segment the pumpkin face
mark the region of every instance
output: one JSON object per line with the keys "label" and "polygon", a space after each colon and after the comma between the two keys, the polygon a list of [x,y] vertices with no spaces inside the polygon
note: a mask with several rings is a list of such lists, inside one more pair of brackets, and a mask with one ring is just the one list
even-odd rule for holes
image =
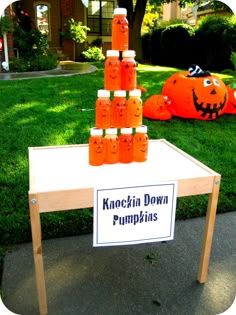
{"label": "pumpkin face", "polygon": [[142,114],[142,104],[141,100],[135,99],[133,101],[133,105],[132,110],[133,110],[131,114],[132,114],[134,118],[139,118]]}
{"label": "pumpkin face", "polygon": [[217,77],[213,75],[201,77],[188,77],[186,72],[181,72],[173,75],[166,81],[163,87],[162,94],[167,95],[170,99],[172,104],[170,109],[173,115],[188,118],[194,118],[202,120],[210,120],[215,119],[223,113],[228,97],[227,89],[223,82]]}
{"label": "pumpkin face", "polygon": [[153,95],[147,99],[144,103],[143,108],[143,116],[150,119],[167,120],[171,119],[173,117],[172,116],[169,109],[171,104],[170,100],[167,96],[159,95]]}
{"label": "pumpkin face", "polygon": [[132,136],[122,135],[121,135],[119,140],[120,150],[122,152],[131,152],[133,149],[133,143]]}
{"label": "pumpkin face", "polygon": [[142,102],[140,98],[136,97],[130,97],[128,101],[127,102],[127,125],[130,126],[135,127],[140,125],[142,121]]}
{"label": "pumpkin face", "polygon": [[135,77],[136,71],[136,62],[124,62],[121,64],[121,68],[122,70],[120,71],[124,71],[121,73],[125,73],[126,77],[127,76],[126,80],[129,82],[132,82],[133,80],[134,75]]}
{"label": "pumpkin face", "polygon": [[117,155],[118,153],[119,145],[118,138],[114,139],[110,139],[107,141],[109,141],[107,145],[108,145],[108,149],[111,154],[113,155]]}
{"label": "pumpkin face", "polygon": [[115,16],[113,20],[113,22],[116,26],[117,27],[119,28],[119,32],[124,33],[128,33],[128,25],[126,19],[125,20],[123,16]]}
{"label": "pumpkin face", "polygon": [[112,126],[117,128],[121,128],[125,126],[126,126],[127,114],[127,112],[126,99],[122,97],[115,97],[112,101]]}
{"label": "pumpkin face", "polygon": [[103,154],[103,139],[99,137],[92,137],[90,140],[90,144],[92,151],[93,155],[95,156],[99,156]]}
{"label": "pumpkin face", "polygon": [[110,58],[106,68],[108,78],[113,81],[118,79],[120,75],[120,65],[119,61],[114,58]]}
{"label": "pumpkin face", "polygon": [[134,138],[134,144],[135,150],[137,155],[142,154],[147,152],[148,144],[148,136],[143,134],[136,134]]}
{"label": "pumpkin face", "polygon": [[108,128],[110,125],[111,105],[109,100],[101,100],[103,101],[97,100],[96,105],[96,127],[99,128]]}

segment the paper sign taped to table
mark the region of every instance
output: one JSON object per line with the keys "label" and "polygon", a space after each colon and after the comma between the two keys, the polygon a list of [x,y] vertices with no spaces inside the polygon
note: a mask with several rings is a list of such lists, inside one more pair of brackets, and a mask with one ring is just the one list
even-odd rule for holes
{"label": "paper sign taped to table", "polygon": [[174,237],[174,233],[176,206],[177,186],[177,181],[168,182],[170,181],[144,185],[129,185],[122,187],[116,185],[107,187],[94,187],[94,223],[93,246],[97,247],[102,246],[126,245],[153,242],[172,240]]}

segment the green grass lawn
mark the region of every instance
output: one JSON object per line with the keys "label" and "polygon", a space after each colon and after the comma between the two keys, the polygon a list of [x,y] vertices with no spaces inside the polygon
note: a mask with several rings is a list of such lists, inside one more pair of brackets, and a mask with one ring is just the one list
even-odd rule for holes
{"label": "green grass lawn", "polygon": [[[82,111],[81,109],[93,109],[96,98],[97,90],[103,88],[103,66],[99,66],[98,71],[92,74],[28,80],[0,81],[0,88],[1,104],[0,108],[1,138],[0,154],[1,158],[0,185],[0,244],[12,244],[31,240],[27,194],[28,190],[28,146],[40,146],[87,143],[89,135],[89,129],[94,126],[94,111]],[[176,117],[167,122],[143,120],[149,129],[149,137],[153,139],[164,138],[181,148],[221,174],[222,178],[221,190],[218,208],[218,212],[223,212],[235,210],[235,144],[235,115],[225,115],[214,121],[183,120]],[[92,209],[84,210],[42,214],[43,238],[70,235],[92,231]],[[178,69],[139,65],[138,82],[149,90],[143,96],[143,100],[153,94],[159,94],[166,79]],[[188,218],[202,215],[206,212],[207,196],[197,196],[178,199],[177,218]],[[221,77],[228,83],[235,81],[236,77],[228,76]]]}

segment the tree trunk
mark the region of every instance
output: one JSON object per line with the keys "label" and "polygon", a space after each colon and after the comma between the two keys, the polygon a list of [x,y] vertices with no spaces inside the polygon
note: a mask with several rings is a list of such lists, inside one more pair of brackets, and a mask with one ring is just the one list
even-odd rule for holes
{"label": "tree trunk", "polygon": [[148,0],[137,0],[134,8],[133,4],[133,0],[118,0],[118,3],[119,7],[123,7],[127,9],[127,16],[129,23],[129,49],[132,49],[136,51],[136,59],[140,61],[142,58],[141,34],[141,28],[146,7],[147,1]]}
{"label": "tree trunk", "polygon": [[129,49],[134,50],[135,50],[136,54],[136,60],[138,61],[142,61],[142,44],[141,40],[140,31],[136,25],[135,24],[131,26],[130,25],[129,34]]}

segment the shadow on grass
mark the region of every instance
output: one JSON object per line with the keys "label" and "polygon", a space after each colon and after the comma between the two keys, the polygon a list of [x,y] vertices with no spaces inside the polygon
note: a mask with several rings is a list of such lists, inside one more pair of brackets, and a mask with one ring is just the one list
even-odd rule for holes
{"label": "shadow on grass", "polygon": [[[1,139],[0,154],[1,154],[0,195],[1,204],[0,227],[1,243],[14,243],[27,241],[31,240],[27,194],[29,188],[28,183],[28,147],[35,146],[57,145],[83,143],[87,143],[89,135],[89,130],[94,124],[94,111],[81,111],[82,108],[94,108],[97,91],[103,84],[101,72],[88,75],[65,78],[39,79],[35,80],[1,82],[1,93],[3,101],[0,109]],[[49,216],[47,220],[42,217],[44,237],[55,236],[66,234],[66,230],[71,234],[91,231],[91,217],[86,209],[84,213],[80,211],[75,215],[73,211]]]}

